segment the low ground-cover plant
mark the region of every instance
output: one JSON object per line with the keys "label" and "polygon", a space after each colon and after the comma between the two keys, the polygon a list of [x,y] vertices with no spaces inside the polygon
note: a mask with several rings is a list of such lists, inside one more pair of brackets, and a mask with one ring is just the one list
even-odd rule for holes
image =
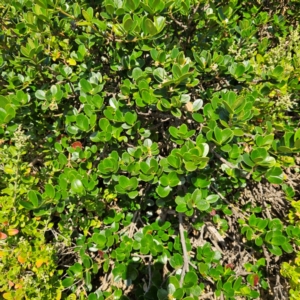
{"label": "low ground-cover plant", "polygon": [[[293,189],[290,181],[297,172],[295,166],[300,147],[299,110],[299,3],[290,0],[281,7],[275,2],[250,4],[246,1],[176,1],[154,0],[95,1],[31,0],[5,2],[0,0],[1,14],[0,51],[0,120],[1,156],[0,270],[6,275],[0,283],[0,289],[5,299],[70,299],[194,299],[214,297],[253,299],[280,292],[270,282],[270,261],[277,256],[284,262],[299,249],[299,224],[264,212],[265,203],[241,204],[238,199],[242,189],[252,184],[283,186],[286,210],[298,191]],[[295,267],[284,263],[281,274],[291,278],[291,293],[295,293]],[[292,201],[291,221],[297,217],[297,205]],[[240,240],[230,239],[232,234]]]}

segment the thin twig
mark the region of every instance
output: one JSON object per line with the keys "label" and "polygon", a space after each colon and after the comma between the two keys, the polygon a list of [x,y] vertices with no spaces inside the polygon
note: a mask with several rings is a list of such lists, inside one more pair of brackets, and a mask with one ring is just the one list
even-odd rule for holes
{"label": "thin twig", "polygon": [[194,17],[201,3],[201,2],[200,0],[196,6],[195,6],[191,15],[188,21],[188,23],[187,27],[190,28],[190,25],[193,20]]}
{"label": "thin twig", "polygon": [[270,262],[271,260],[265,245],[262,245],[263,250],[266,261],[266,268],[269,273]]}
{"label": "thin twig", "polygon": [[174,270],[167,276],[166,277],[163,281],[161,285],[161,288],[167,280],[169,278],[174,275],[174,273],[177,271],[175,270]]}
{"label": "thin twig", "polygon": [[172,14],[169,14],[170,17],[174,22],[185,30],[189,29],[188,28],[188,26],[183,24],[183,23],[177,20],[176,19]]}
{"label": "thin twig", "polygon": [[244,215],[238,212],[239,209],[237,207],[233,206],[233,204],[228,201],[225,197],[212,186],[210,186],[211,189],[216,193],[217,193],[220,198],[226,203],[230,206],[231,206],[233,213],[234,213],[239,217],[243,219],[245,219]]}
{"label": "thin twig", "polygon": [[77,95],[74,89],[73,85],[69,80],[68,82],[70,87],[72,91],[74,97],[77,97]]}
{"label": "thin twig", "polygon": [[189,271],[189,260],[186,245],[184,233],[183,222],[183,218],[181,213],[178,214],[179,222],[179,228],[181,244],[182,244],[183,254],[184,263],[181,275],[180,282],[180,287],[182,287],[182,285],[184,278],[185,273]]}
{"label": "thin twig", "polygon": [[230,168],[239,170],[240,171],[240,175],[241,177],[246,178],[248,179],[249,175],[250,174],[245,175],[245,171],[241,169],[237,166],[228,161],[216,152],[215,153],[214,148],[210,149],[210,152],[214,154],[219,160]]}
{"label": "thin twig", "polygon": [[195,265],[191,262],[188,263],[193,267],[193,268],[197,270],[198,269],[196,265]]}
{"label": "thin twig", "polygon": [[219,243],[225,246],[225,243],[224,239],[214,226],[212,223],[208,222],[206,224],[206,228],[214,239]]}
{"label": "thin twig", "polygon": [[219,246],[217,242],[212,238],[210,238],[211,241],[217,250],[222,254],[224,254],[224,253],[220,247]]}
{"label": "thin twig", "polygon": [[137,211],[135,211],[130,227],[128,236],[131,238],[132,238],[134,233],[134,229],[137,229],[136,225],[136,221],[138,217],[139,211],[138,209]]}
{"label": "thin twig", "polygon": [[148,263],[148,274],[149,278],[148,285],[146,292],[146,293],[150,290],[152,282],[152,273],[151,269],[152,255],[150,255]]}
{"label": "thin twig", "polygon": [[239,169],[238,167],[231,163],[221,156],[216,152],[213,150],[210,151],[218,158],[218,159],[229,167],[233,169]]}
{"label": "thin twig", "polygon": [[139,111],[136,109],[136,113],[139,115],[145,116],[149,116],[153,113],[150,111],[149,113],[149,111],[146,113]]}
{"label": "thin twig", "polygon": [[206,225],[202,225],[200,235],[200,243],[204,242],[203,241],[203,239],[205,226]]}

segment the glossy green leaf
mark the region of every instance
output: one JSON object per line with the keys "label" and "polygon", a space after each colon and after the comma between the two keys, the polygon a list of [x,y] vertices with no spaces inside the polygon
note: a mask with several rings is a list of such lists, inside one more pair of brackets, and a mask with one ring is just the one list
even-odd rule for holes
{"label": "glossy green leaf", "polygon": [[210,205],[208,201],[204,200],[199,200],[195,202],[197,208],[201,211],[205,211],[209,209]]}
{"label": "glossy green leaf", "polygon": [[146,33],[151,35],[155,35],[158,31],[155,26],[153,22],[148,18],[145,18],[144,21],[144,27],[146,31]]}
{"label": "glossy green leaf", "polygon": [[110,122],[105,118],[101,118],[99,121],[99,126],[101,129],[101,130],[105,132],[110,131],[111,127]]}
{"label": "glossy green leaf", "polygon": [[272,72],[272,76],[277,78],[281,76],[284,70],[285,69],[281,66],[276,66],[274,70]]}
{"label": "glossy green leaf", "polygon": [[195,285],[197,285],[198,279],[198,278],[196,274],[197,273],[191,272],[187,272],[185,275],[184,280],[184,284],[183,284],[185,288],[189,288]]}
{"label": "glossy green leaf", "polygon": [[89,120],[85,115],[81,114],[79,114],[78,116],[77,114],[76,120],[76,124],[80,130],[87,131],[89,128]]}
{"label": "glossy green leaf", "polygon": [[294,251],[294,250],[291,244],[287,242],[284,243],[280,245],[285,252],[288,253],[293,253]]}
{"label": "glossy green leaf", "polygon": [[268,155],[267,150],[264,148],[258,148],[254,149],[251,153],[251,157],[252,161],[257,163],[258,162],[262,161],[266,159]]}
{"label": "glossy green leaf", "polygon": [[103,249],[105,245],[106,241],[106,237],[103,235],[102,234],[94,233],[92,237],[93,242],[96,244],[97,244],[97,248],[99,249]]}
{"label": "glossy green leaf", "polygon": [[82,14],[86,20],[90,22],[92,20],[93,16],[93,9],[94,8],[90,7],[86,10],[84,10],[83,9]]}
{"label": "glossy green leaf", "polygon": [[31,190],[31,191],[28,192],[28,198],[31,203],[32,203],[33,207],[37,208],[39,205],[39,201],[38,196],[36,191]]}
{"label": "glossy green leaf", "polygon": [[98,298],[97,294],[93,293],[90,293],[88,297],[88,300],[98,300]]}
{"label": "glossy green leaf", "polygon": [[193,111],[198,111],[201,107],[202,109],[203,104],[203,100],[201,99],[197,99],[197,101],[196,99],[194,103],[193,101]]}
{"label": "glossy green leaf", "polygon": [[82,91],[86,93],[90,93],[92,89],[92,85],[85,79],[81,79],[80,82],[80,84]]}
{"label": "glossy green leaf", "polygon": [[46,93],[42,90],[37,90],[35,93],[36,98],[41,100],[45,100],[46,98]]}
{"label": "glossy green leaf", "polygon": [[172,189],[170,189],[172,188],[168,186],[164,187],[160,185],[156,188],[156,193],[162,198],[163,198],[167,197]]}
{"label": "glossy green leaf", "polygon": [[163,82],[167,77],[167,75],[166,71],[162,68],[158,68],[154,70],[153,73],[154,78],[159,82]]}
{"label": "glossy green leaf", "polygon": [[265,175],[267,179],[270,183],[277,184],[281,184],[283,181],[283,173],[281,169],[282,168],[277,167],[273,167],[267,171]]}
{"label": "glossy green leaf", "polygon": [[45,194],[48,196],[46,197],[53,198],[55,197],[55,190],[52,184],[46,184],[45,187]]}
{"label": "glossy green leaf", "polygon": [[62,279],[62,284],[64,288],[67,288],[73,285],[74,281],[74,278],[70,277],[65,278],[63,281]]}
{"label": "glossy green leaf", "polygon": [[277,256],[281,256],[282,254],[282,250],[280,249],[281,248],[275,245],[272,245],[272,246],[268,248],[271,253]]}
{"label": "glossy green leaf", "polygon": [[81,275],[83,270],[82,265],[77,262],[78,263],[76,263],[68,269],[76,276],[80,276]]}
{"label": "glossy green leaf", "polygon": [[134,123],[135,123],[137,119],[137,115],[135,113],[127,112],[125,115],[125,119],[126,123],[130,125],[134,125]]}
{"label": "glossy green leaf", "polygon": [[286,242],[286,238],[283,236],[275,236],[277,237],[273,237],[270,244],[279,246],[285,243]]}
{"label": "glossy green leaf", "polygon": [[[161,32],[165,26],[166,20],[166,18],[165,17],[159,16],[158,17],[154,16],[154,24],[157,31],[157,32]],[[161,3],[163,3],[162,1]]]}
{"label": "glossy green leaf", "polygon": [[75,193],[82,194],[84,191],[84,187],[81,180],[79,179],[74,179],[73,181],[72,179],[71,186],[71,190]]}
{"label": "glossy green leaf", "polygon": [[123,25],[124,29],[128,32],[131,31],[132,28],[134,23],[130,16],[131,15],[124,15],[123,21]]}
{"label": "glossy green leaf", "polygon": [[183,259],[181,255],[177,253],[169,259],[171,260],[169,261],[171,266],[175,269],[181,268],[183,264]]}
{"label": "glossy green leaf", "polygon": [[20,200],[20,202],[19,202],[21,206],[22,206],[28,210],[32,210],[36,207],[31,203],[26,201]]}

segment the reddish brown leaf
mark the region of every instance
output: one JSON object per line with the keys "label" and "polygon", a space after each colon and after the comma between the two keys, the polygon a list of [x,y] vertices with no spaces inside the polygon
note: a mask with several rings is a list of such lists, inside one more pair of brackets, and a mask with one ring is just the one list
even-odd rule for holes
{"label": "reddish brown leaf", "polygon": [[71,145],[73,149],[76,149],[78,146],[81,150],[82,148],[82,143],[78,141],[75,142],[71,144],[73,145]]}
{"label": "reddish brown leaf", "polygon": [[225,268],[229,268],[233,270],[234,269],[234,265],[232,264],[227,264],[226,263]]}
{"label": "reddish brown leaf", "polygon": [[258,285],[259,280],[259,276],[255,274],[253,277],[253,285],[256,286]]}

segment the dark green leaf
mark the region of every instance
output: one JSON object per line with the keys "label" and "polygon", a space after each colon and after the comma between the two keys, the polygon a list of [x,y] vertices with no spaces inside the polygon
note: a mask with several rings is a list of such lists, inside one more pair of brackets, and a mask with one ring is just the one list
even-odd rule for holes
{"label": "dark green leaf", "polygon": [[31,191],[28,192],[28,197],[33,206],[36,208],[39,206],[39,201],[38,196],[36,191],[31,190]]}
{"label": "dark green leaf", "polygon": [[285,243],[286,242],[286,238],[283,236],[275,236],[277,237],[273,237],[271,241],[271,244],[274,245],[279,246]]}
{"label": "dark green leaf", "polygon": [[282,251],[278,246],[274,245],[270,246],[272,247],[268,247],[269,251],[273,254],[277,256],[281,256],[282,255]]}
{"label": "dark green leaf", "polygon": [[20,202],[18,203],[22,204],[20,205],[29,210],[33,210],[35,208],[31,203],[26,201],[20,200]]}
{"label": "dark green leaf", "polygon": [[283,181],[283,173],[280,167],[272,167],[271,169],[267,171],[265,177],[266,175],[267,180],[271,183],[276,184],[281,184]]}
{"label": "dark green leaf", "polygon": [[183,259],[181,255],[177,253],[175,255],[171,257],[169,263],[170,261],[170,265],[175,269],[178,269],[182,267],[183,263]]}
{"label": "dark green leaf", "polygon": [[294,250],[291,244],[287,242],[286,242],[281,245],[281,246],[283,250],[287,253],[293,253],[294,251]]}
{"label": "dark green leaf", "polygon": [[47,196],[48,197],[53,199],[55,196],[55,190],[52,184],[46,184],[45,187],[45,193]]}
{"label": "dark green leaf", "polygon": [[62,284],[64,288],[67,288],[73,285],[74,281],[74,278],[70,277],[65,278],[63,281],[62,279]]}
{"label": "dark green leaf", "polygon": [[88,93],[92,90],[92,85],[85,79],[81,79],[80,81],[80,85],[83,92]]}

